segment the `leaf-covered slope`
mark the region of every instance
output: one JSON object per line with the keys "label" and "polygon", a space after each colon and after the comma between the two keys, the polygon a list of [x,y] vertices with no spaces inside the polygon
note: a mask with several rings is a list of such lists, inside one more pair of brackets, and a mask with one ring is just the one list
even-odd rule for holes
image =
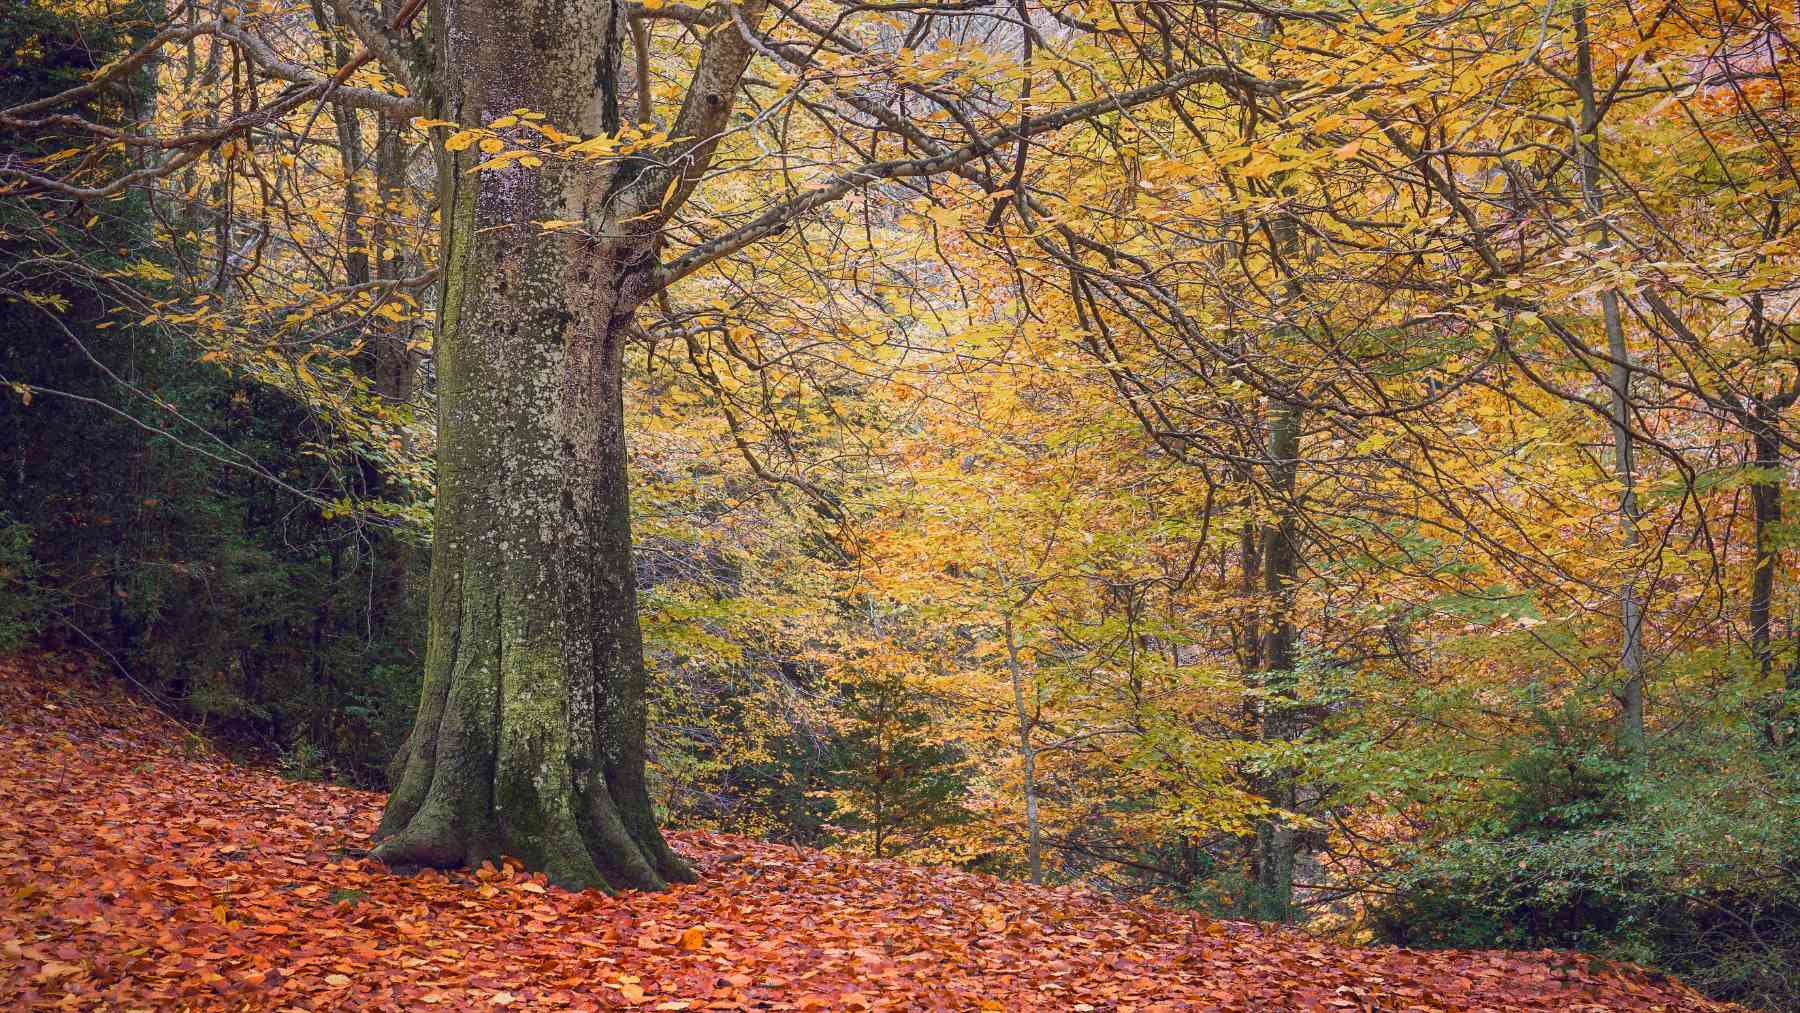
{"label": "leaf-covered slope", "polygon": [[1355,949],[1185,913],[1121,905],[1083,892],[1032,887],[938,869],[862,861],[712,834],[677,835],[678,846],[700,863],[706,882],[656,895],[564,894],[514,872],[400,878],[361,858],[379,811],[379,795],[294,782],[206,755],[184,731],[118,693],[86,685],[54,658],[0,660],[0,1009],[249,1009],[1050,1010],[1723,1010],[1667,978],[1622,975],[1564,955]]}

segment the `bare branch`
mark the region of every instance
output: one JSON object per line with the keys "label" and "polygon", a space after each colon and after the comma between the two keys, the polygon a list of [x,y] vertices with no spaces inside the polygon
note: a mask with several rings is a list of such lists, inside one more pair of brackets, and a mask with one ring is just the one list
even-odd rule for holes
{"label": "bare branch", "polygon": [[1017,127],[995,131],[958,147],[926,158],[871,162],[839,174],[772,209],[734,231],[694,247],[689,252],[661,266],[656,279],[659,286],[668,285],[717,260],[779,232],[803,214],[833,202],[851,192],[881,181],[948,173],[992,153],[1008,141],[1021,141],[1106,114],[1156,101],[1185,89],[1200,85],[1219,85],[1253,95],[1276,94],[1303,86],[1299,81],[1260,79],[1226,67],[1199,67],[1135,90],[1102,97],[1022,121]]}

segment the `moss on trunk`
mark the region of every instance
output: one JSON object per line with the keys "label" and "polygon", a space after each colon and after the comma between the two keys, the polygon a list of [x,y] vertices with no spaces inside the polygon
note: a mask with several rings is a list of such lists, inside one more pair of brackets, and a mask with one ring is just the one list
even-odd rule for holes
{"label": "moss on trunk", "polygon": [[[645,295],[641,266],[654,262],[656,234],[613,225],[604,168],[470,171],[477,154],[445,155],[439,176],[443,211],[442,284],[437,349],[439,400],[438,496],[430,594],[430,632],[422,701],[379,832],[376,857],[398,865],[455,866],[511,854],[566,887],[654,888],[693,876],[660,836],[645,783],[645,679],[632,564],[622,385],[624,335]],[[442,66],[450,69],[448,94],[436,98],[445,118],[479,126],[521,107],[544,112],[554,124],[591,133],[597,125],[592,96],[609,3],[449,0],[432,10]],[[536,224],[550,218],[600,223],[603,239],[547,233]]]}

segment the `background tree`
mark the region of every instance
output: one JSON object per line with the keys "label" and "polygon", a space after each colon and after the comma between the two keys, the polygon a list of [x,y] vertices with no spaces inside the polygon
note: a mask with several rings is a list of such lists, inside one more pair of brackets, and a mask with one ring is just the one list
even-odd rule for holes
{"label": "background tree", "polygon": [[916,685],[909,685],[903,670],[883,669],[846,685],[831,792],[839,807],[834,820],[849,833],[850,842],[866,841],[869,852],[875,859],[896,857],[921,848],[966,818],[956,800],[964,790],[955,749],[937,740],[927,700]]}
{"label": "background tree", "polygon": [[[399,739],[415,694],[420,612],[402,597],[371,587],[375,553],[393,551],[402,581],[416,529],[403,520],[409,475],[287,384],[267,384],[224,363],[203,323],[218,320],[183,282],[212,279],[216,265],[196,266],[197,242],[166,230],[164,192],[128,190],[109,200],[45,194],[15,180],[0,188],[8,267],[0,278],[0,312],[11,336],[0,356],[0,373],[11,392],[0,404],[7,432],[0,478],[0,513],[8,514],[15,556],[33,584],[15,600],[30,611],[29,630],[99,654],[101,662],[203,727],[285,755],[296,772],[378,784],[384,756]],[[134,4],[74,12],[26,3],[7,22],[9,53],[0,103],[9,107],[62,94],[154,37],[158,12]],[[84,179],[138,171],[144,162],[132,151],[83,152],[88,123],[119,130],[173,111],[159,96],[158,73],[140,63],[135,72],[102,81],[65,110],[79,122],[57,121],[15,134],[11,166],[33,157]]]}
{"label": "background tree", "polygon": [[[764,4],[719,4],[688,20],[671,13],[677,30],[705,29],[697,45],[676,39],[667,62],[651,49],[637,59],[640,130],[623,127],[625,8],[614,2],[527,8],[452,1],[428,6],[424,34],[413,28],[419,4],[388,12],[350,0],[335,11],[362,47],[329,77],[284,56],[262,26],[224,17],[162,31],[158,44],[206,39],[211,60],[229,48],[234,92],[240,70],[294,83],[273,101],[217,118],[192,137],[156,141],[188,152],[145,172],[164,177],[223,142],[235,154],[256,129],[315,96],[391,114],[429,112],[442,144],[436,195],[442,227],[437,337],[438,459],[429,645],[420,710],[383,827],[379,856],[397,863],[460,864],[508,851],[565,883],[654,886],[690,875],[657,832],[644,773],[645,682],[631,553],[623,400],[623,351],[638,310],[660,290],[871,184],[972,170],[1015,144],[1202,86],[1252,94],[1276,87],[1215,60],[1108,81],[1050,111],[1004,116],[1011,99],[979,82],[943,95],[919,85],[937,72],[914,66],[873,15],[866,42],[785,10],[780,24],[833,46],[832,59],[867,65],[929,105],[959,114],[952,132],[913,116],[896,118],[878,89],[813,76],[822,55],[761,34]],[[792,92],[821,91],[848,123],[868,122],[872,146],[830,137],[863,164],[795,185],[754,211],[686,236],[679,215],[702,190],[741,103],[759,104],[759,83],[743,87],[746,66],[758,55],[790,78]],[[659,113],[651,75],[674,64],[688,81],[665,130],[650,129]],[[373,61],[386,80],[352,87],[344,79]],[[882,132],[901,139],[902,156],[884,158],[874,149]],[[16,129],[55,98],[7,111]],[[232,234],[227,223],[217,233],[221,265]],[[915,34],[932,31],[930,14],[916,15]],[[686,251],[664,259],[672,234]],[[650,47],[656,33],[640,29],[633,38]],[[1036,69],[1026,60],[1021,95]],[[1028,51],[1036,31],[1020,25]]]}

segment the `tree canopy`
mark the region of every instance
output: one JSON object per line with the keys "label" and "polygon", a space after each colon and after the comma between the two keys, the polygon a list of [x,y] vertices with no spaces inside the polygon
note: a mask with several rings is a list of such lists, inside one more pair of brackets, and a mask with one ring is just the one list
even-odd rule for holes
{"label": "tree canopy", "polygon": [[1721,996],[1788,1009],[1800,939],[1800,650],[1793,574],[1800,124],[1794,12],[1746,2],[1085,0],[259,0],[254,4],[27,1],[3,29],[13,50],[0,93],[0,315],[21,338],[0,354],[10,446],[0,482],[0,636],[51,635],[106,654],[173,707],[280,750],[294,770],[392,787],[376,854],[396,866],[479,867],[509,857],[563,885],[659,889],[693,874],[659,829],[670,822],[1139,895],[1371,941],[1582,948],[1674,969]]}

